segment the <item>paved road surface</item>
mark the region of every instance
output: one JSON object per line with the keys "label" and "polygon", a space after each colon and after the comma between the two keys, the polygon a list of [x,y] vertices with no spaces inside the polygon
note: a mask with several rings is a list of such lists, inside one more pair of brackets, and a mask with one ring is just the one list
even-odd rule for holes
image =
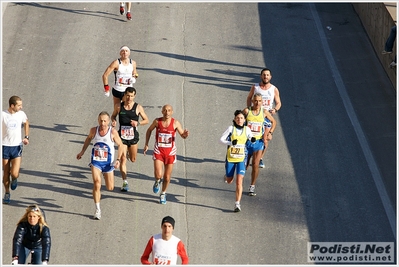
{"label": "paved road surface", "polygon": [[[51,264],[140,264],[140,257],[150,236],[160,231],[161,217],[171,214],[176,220],[175,234],[185,242],[192,264],[307,264],[306,242],[394,242],[396,198],[396,94],[381,66],[355,13],[350,4],[326,4],[286,3],[278,4],[236,3],[132,3],[133,20],[128,22],[119,12],[117,3],[43,3],[9,3],[3,17],[3,109],[7,108],[7,99],[14,94],[21,96],[31,124],[31,144],[25,148],[18,188],[12,192],[12,204],[2,206],[3,238],[3,264],[10,264],[12,239],[16,224],[28,204],[39,203],[46,211],[52,234]],[[131,191],[122,194],[120,174],[116,171],[116,186],[113,192],[102,191],[102,220],[92,220],[94,206],[91,194],[92,183],[89,167],[89,149],[79,162],[76,157],[90,128],[96,125],[98,113],[103,110],[112,111],[112,99],[103,97],[101,75],[110,62],[118,57],[118,49],[123,45],[130,45],[140,76],[135,86],[138,92],[136,101],[143,105],[151,120],[161,115],[160,107],[169,102],[174,108],[174,116],[192,133],[187,140],[178,139],[178,161],[175,165],[166,205],[160,205],[158,196],[152,193],[153,171],[151,156],[143,156],[142,151],[146,126],[140,127],[139,155],[135,163],[128,163]],[[283,106],[277,116],[278,126],[265,158],[266,168],[260,171],[256,197],[242,196],[242,213],[233,213],[235,186],[223,184],[225,146],[218,144],[219,137],[232,121],[234,109],[244,108],[246,96],[252,83],[259,81],[260,70],[266,66],[273,70],[273,83],[280,89]],[[245,193],[248,188],[250,177],[248,172],[244,182]]]}

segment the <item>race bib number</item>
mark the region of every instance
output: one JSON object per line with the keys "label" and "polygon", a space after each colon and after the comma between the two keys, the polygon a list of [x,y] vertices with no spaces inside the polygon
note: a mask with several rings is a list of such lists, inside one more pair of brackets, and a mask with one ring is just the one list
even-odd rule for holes
{"label": "race bib number", "polygon": [[172,134],[168,133],[159,133],[158,138],[158,147],[163,147],[168,148],[172,147]]}
{"label": "race bib number", "polygon": [[118,85],[121,86],[125,86],[133,84],[133,82],[132,77],[124,77],[122,76],[118,78]]}
{"label": "race bib number", "polygon": [[258,135],[261,134],[262,128],[262,124],[264,123],[258,122],[248,122],[248,127],[250,128],[254,135]]}
{"label": "race bib number", "polygon": [[171,262],[170,257],[166,256],[158,255],[154,258],[155,265],[171,265]]}
{"label": "race bib number", "polygon": [[108,148],[106,147],[95,146],[93,149],[93,160],[102,162],[106,162],[108,159]]}
{"label": "race bib number", "polygon": [[266,110],[270,110],[271,108],[271,99],[267,96],[263,96],[262,98],[263,102],[262,100],[262,105]]}
{"label": "race bib number", "polygon": [[230,156],[231,158],[240,159],[245,157],[245,145],[243,144],[238,144],[234,146],[231,146],[230,149]]}
{"label": "race bib number", "polygon": [[126,140],[130,140],[134,139],[134,128],[131,126],[121,126],[121,138]]}

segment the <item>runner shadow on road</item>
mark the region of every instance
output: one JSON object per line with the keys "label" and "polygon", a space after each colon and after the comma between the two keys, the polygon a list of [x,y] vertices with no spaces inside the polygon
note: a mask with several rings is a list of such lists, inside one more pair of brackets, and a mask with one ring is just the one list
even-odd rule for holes
{"label": "runner shadow on road", "polygon": [[80,126],[64,124],[53,124],[55,125],[53,128],[45,126],[38,125],[34,125],[30,124],[30,128],[43,130],[48,131],[52,131],[58,133],[63,133],[76,135],[81,136],[87,136],[87,134],[81,134],[72,132],[68,129],[71,127],[82,127]]}
{"label": "runner shadow on road", "polygon": [[[18,2],[13,5],[18,6],[29,6],[38,8],[49,9],[53,9],[51,10],[66,12],[79,15],[85,15],[104,18],[108,18],[114,20],[125,22],[125,20],[123,19],[117,18],[113,18],[120,15],[119,14],[106,12],[102,11],[96,11],[86,10],[85,8],[81,9],[70,9],[53,6],[49,6],[52,5],[57,4],[59,3],[38,3],[22,2]],[[76,3],[79,4],[83,4],[81,3]],[[114,17],[109,17],[109,16],[113,16]]]}

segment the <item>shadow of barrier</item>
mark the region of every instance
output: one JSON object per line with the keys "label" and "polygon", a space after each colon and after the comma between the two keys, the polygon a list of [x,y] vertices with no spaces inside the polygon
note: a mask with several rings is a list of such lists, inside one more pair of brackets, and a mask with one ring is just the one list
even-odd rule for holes
{"label": "shadow of barrier", "polygon": [[394,45],[392,54],[384,55],[381,53],[384,49],[386,41],[390,33],[391,29],[396,23],[396,2],[384,3],[373,3],[353,3],[352,4],[362,23],[370,39],[376,53],[396,91],[397,89],[397,81],[396,83],[397,75],[396,68],[390,68],[390,64],[394,59],[396,55],[396,40]]}

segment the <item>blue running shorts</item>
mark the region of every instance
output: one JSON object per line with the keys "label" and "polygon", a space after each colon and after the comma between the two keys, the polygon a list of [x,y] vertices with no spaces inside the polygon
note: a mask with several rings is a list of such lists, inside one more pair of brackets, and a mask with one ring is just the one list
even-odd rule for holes
{"label": "blue running shorts", "polygon": [[113,165],[104,165],[95,163],[91,163],[89,164],[90,168],[92,166],[98,169],[103,173],[108,173],[114,171],[114,169],[115,169]]}
{"label": "blue running shorts", "polygon": [[22,156],[23,146],[24,145],[19,145],[17,146],[2,146],[3,152],[3,159],[12,159],[17,158]]}
{"label": "blue running shorts", "polygon": [[264,126],[267,128],[271,128],[272,127],[272,123],[271,122],[268,118],[264,118]]}
{"label": "blue running shorts", "polygon": [[248,155],[252,155],[253,153],[257,151],[265,149],[264,148],[264,143],[262,139],[259,139],[258,141],[257,139],[255,143],[250,143],[252,142],[248,141],[247,140],[246,147],[247,145]]}
{"label": "blue running shorts", "polygon": [[226,159],[225,165],[226,177],[234,177],[235,170],[236,172],[236,173],[241,175],[245,175],[246,170],[245,163],[244,161],[240,162],[228,162]]}

